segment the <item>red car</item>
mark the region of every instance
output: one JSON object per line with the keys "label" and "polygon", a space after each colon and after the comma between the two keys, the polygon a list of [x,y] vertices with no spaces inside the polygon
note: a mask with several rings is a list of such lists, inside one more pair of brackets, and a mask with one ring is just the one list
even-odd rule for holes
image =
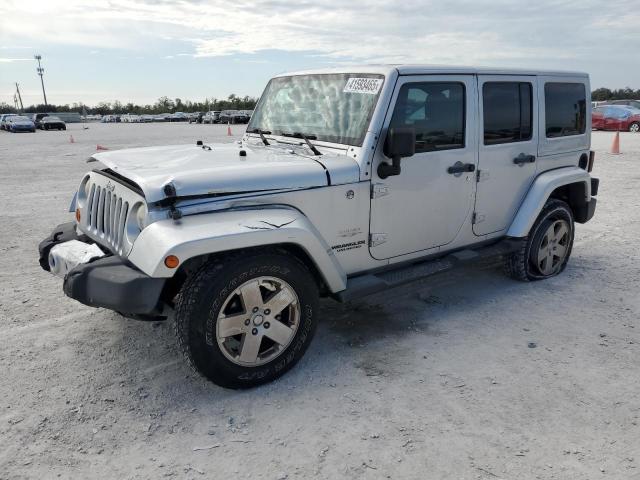
{"label": "red car", "polygon": [[640,110],[624,106],[608,105],[603,105],[592,109],[592,128],[598,130],[606,130],[640,132]]}

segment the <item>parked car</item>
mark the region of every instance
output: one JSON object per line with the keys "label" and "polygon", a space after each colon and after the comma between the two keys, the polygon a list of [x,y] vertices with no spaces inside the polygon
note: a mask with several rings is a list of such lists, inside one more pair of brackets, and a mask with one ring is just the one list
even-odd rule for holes
{"label": "parked car", "polygon": [[42,129],[41,124],[42,120],[48,116],[50,115],[47,113],[36,113],[32,115],[32,120],[36,126],[36,128]]}
{"label": "parked car", "polygon": [[208,124],[212,124],[219,123],[220,116],[221,112],[219,111],[208,111],[203,117],[202,123]]}
{"label": "parked car", "polygon": [[624,100],[611,100],[604,103],[604,104],[609,105],[617,105],[628,106],[633,108],[640,109],[640,100],[628,99]]}
{"label": "parked car", "polygon": [[101,119],[101,123],[114,123],[121,122],[121,117],[118,115],[114,115],[110,114],[108,115],[104,115]]}
{"label": "parked car", "polygon": [[40,119],[37,125],[39,129],[46,130],[66,130],[66,123],[59,118],[60,117],[48,115]]}
{"label": "parked car", "polygon": [[225,110],[220,113],[219,123],[244,124],[249,123],[250,117],[246,114],[236,110]]}
{"label": "parked car", "polygon": [[126,114],[121,116],[121,122],[126,123],[138,123],[141,121],[141,117],[139,115],[131,114]]}
{"label": "parked car", "polygon": [[144,114],[142,116],[141,114],[140,120],[142,123],[146,123],[153,122],[154,120],[154,115]]}
{"label": "parked car", "polygon": [[2,130],[6,130],[6,126],[8,122],[8,119],[14,116],[18,116],[18,114],[13,114],[9,113],[11,114],[4,114],[0,115],[0,129]]}
{"label": "parked car", "polygon": [[199,124],[203,123],[203,116],[204,116],[203,112],[194,112],[189,114],[189,123],[195,123]]}
{"label": "parked car", "polygon": [[186,113],[182,112],[176,112],[174,113],[169,115],[168,120],[168,121],[173,122],[181,122],[188,121],[189,119],[188,115]]}
{"label": "parked car", "polygon": [[[575,243],[576,223],[586,223],[594,216],[599,180],[590,175],[595,157],[588,128],[590,92],[587,73],[401,65],[335,69],[280,75],[269,82],[240,143],[201,144],[117,150],[94,154],[92,168],[81,180],[71,205],[73,221],[56,227],[39,246],[41,267],[63,277],[63,293],[86,305],[107,308],[138,318],[173,317],[179,345],[191,365],[212,381],[224,387],[247,388],[271,381],[286,373],[300,360],[311,341],[321,315],[331,315],[331,309],[319,309],[319,296],[347,301],[377,292],[385,292],[476,259],[500,256],[508,276],[521,281],[538,281],[556,276],[564,271]],[[590,255],[583,242],[577,243],[581,256]],[[570,275],[563,282],[579,281],[578,275]],[[561,280],[546,288],[562,288]]]}
{"label": "parked car", "polygon": [[592,110],[592,128],[598,130],[607,130],[637,132],[640,132],[640,110],[622,105],[603,105]]}
{"label": "parked car", "polygon": [[14,133],[19,132],[35,132],[36,128],[32,120],[27,117],[17,115],[13,115],[8,117],[6,126],[6,130]]}

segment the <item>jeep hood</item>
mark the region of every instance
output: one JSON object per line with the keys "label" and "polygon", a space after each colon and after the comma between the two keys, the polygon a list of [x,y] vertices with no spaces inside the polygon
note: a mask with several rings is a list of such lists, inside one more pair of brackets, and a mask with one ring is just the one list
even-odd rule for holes
{"label": "jeep hood", "polygon": [[[142,190],[148,203],[156,202],[166,198],[162,187],[170,182],[174,185],[178,197],[201,196],[279,190],[294,190],[355,182],[359,181],[359,166],[355,160],[343,154],[327,153],[321,156],[307,155],[303,149],[298,147],[291,148],[275,145],[269,147],[233,144],[210,144],[211,148],[193,145],[182,145],[128,149],[98,153],[91,156],[109,169],[137,184]],[[241,150],[246,151],[246,156],[239,155]]]}

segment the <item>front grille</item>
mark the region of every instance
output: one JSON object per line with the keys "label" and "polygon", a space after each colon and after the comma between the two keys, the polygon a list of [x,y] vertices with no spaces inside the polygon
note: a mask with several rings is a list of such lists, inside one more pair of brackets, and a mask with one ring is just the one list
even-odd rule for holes
{"label": "front grille", "polygon": [[95,183],[91,185],[88,197],[86,213],[87,217],[87,227],[91,233],[100,237],[109,246],[118,253],[122,253],[122,246],[125,233],[126,221],[129,211],[129,203],[121,198],[114,191],[113,193],[104,186],[96,185]]}
{"label": "front grille", "polygon": [[[144,197],[126,185],[109,176],[104,175],[98,171],[92,171],[83,179],[78,192],[78,205],[81,209],[80,230],[101,245],[106,247],[116,254],[124,256],[128,255],[140,230],[134,216],[145,204]],[[130,218],[134,219],[133,223]]]}

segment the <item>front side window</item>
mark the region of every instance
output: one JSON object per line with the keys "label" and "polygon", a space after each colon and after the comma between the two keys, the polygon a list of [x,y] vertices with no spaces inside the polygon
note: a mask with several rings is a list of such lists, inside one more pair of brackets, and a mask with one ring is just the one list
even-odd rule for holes
{"label": "front side window", "polygon": [[486,82],[483,87],[484,145],[491,145],[531,140],[532,136],[532,84],[525,82]]}
{"label": "front side window", "polygon": [[584,84],[578,83],[545,83],[545,98],[546,138],[553,138],[584,134],[586,129],[586,93]]}
{"label": "front side window", "polygon": [[302,134],[312,139],[335,143],[358,146],[362,144],[384,81],[382,74],[327,74],[278,77],[270,81],[253,114],[248,127],[249,131],[256,129],[270,132],[275,135]]}
{"label": "front side window", "polygon": [[416,134],[416,141],[415,152],[420,152],[464,148],[465,124],[465,89],[464,84],[456,82],[422,82],[420,83],[407,83],[402,86],[398,95],[390,127],[414,127]]}

